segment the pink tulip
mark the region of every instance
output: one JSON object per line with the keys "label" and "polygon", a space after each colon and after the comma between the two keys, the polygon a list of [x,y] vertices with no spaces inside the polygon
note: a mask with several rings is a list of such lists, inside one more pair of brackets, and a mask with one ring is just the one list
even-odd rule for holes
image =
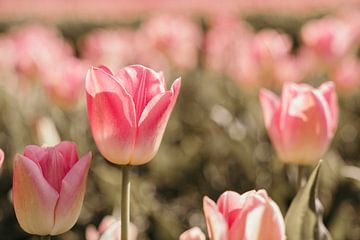
{"label": "pink tulip", "polygon": [[2,167],[4,159],[4,155],[5,156],[3,151],[4,150],[0,149],[0,169]]}
{"label": "pink tulip", "polygon": [[180,235],[179,240],[205,240],[206,238],[205,234],[201,231],[201,229],[197,227],[194,227],[186,231]]}
{"label": "pink tulip", "polygon": [[209,237],[212,240],[245,240],[249,239],[254,240],[285,240],[285,224],[280,210],[276,203],[268,196],[265,190],[260,190],[258,191],[252,190],[241,195],[235,192],[229,191],[224,192],[219,198],[216,203],[207,197],[204,197],[203,206],[206,219]]}
{"label": "pink tulip", "polygon": [[[85,232],[86,240],[99,240],[101,237],[106,236],[105,239],[108,240],[120,240],[120,229],[121,223],[119,220],[112,216],[105,216],[100,223],[98,228],[92,225],[89,225],[86,229],[86,234]],[[136,240],[137,238],[138,232],[137,228],[134,224],[130,223],[129,234],[129,239],[132,240]]]}
{"label": "pink tulip", "polygon": [[357,34],[353,29],[351,25],[345,21],[335,18],[323,18],[323,19],[311,21],[305,24],[301,31],[301,37],[303,42],[305,46],[312,50],[318,56],[321,61],[325,61],[327,63],[331,63],[335,61],[339,58],[345,56],[351,49],[354,45]]}
{"label": "pink tulip", "polygon": [[170,64],[183,69],[190,69],[196,67],[198,62],[198,51],[200,47],[202,38],[201,31],[196,24],[189,19],[183,16],[159,15],[146,21],[145,21],[138,33],[137,37],[138,53],[137,60],[144,64],[148,65],[155,68],[167,68]]}
{"label": "pink tulip", "polygon": [[55,64],[50,68],[45,68],[41,70],[41,77],[47,94],[52,101],[59,106],[64,108],[72,106],[77,103],[78,100],[83,91],[85,83],[84,80],[84,73],[86,69],[85,63],[73,57],[68,57],[63,59]]}
{"label": "pink tulip", "polygon": [[299,81],[299,73],[296,68],[294,60],[291,55],[292,43],[288,35],[269,29],[264,29],[257,33],[245,44],[239,48],[239,52],[234,60],[233,58],[232,70],[230,68],[230,75],[234,77],[241,87],[252,90],[257,89],[260,87],[266,87],[275,88],[280,86],[287,81]]}
{"label": "pink tulip", "polygon": [[162,73],[158,73],[150,69],[140,65],[132,65],[120,70],[117,74],[113,75],[107,68],[103,67],[99,68],[93,67],[89,70],[86,79],[86,85],[88,114],[90,125],[95,142],[103,156],[108,160],[114,163],[124,165],[137,165],[146,163],[152,159],[158,150],[166,125],[175,103],[180,89],[181,80],[177,79],[172,85],[171,90],[167,91],[164,77]]}
{"label": "pink tulip", "polygon": [[103,64],[111,68],[116,69],[123,67],[129,64],[133,63],[135,54],[133,50],[135,46],[134,39],[134,34],[132,31],[123,29],[119,30],[102,29],[100,30],[96,30],[88,34],[81,42],[80,48],[82,57],[90,61],[91,64],[96,65]]}
{"label": "pink tulip", "polygon": [[355,57],[349,56],[344,59],[337,64],[333,69],[331,73],[331,79],[335,82],[337,91],[341,94],[346,95],[353,93],[357,90],[360,85],[360,61]]}
{"label": "pink tulip", "polygon": [[306,84],[302,84],[288,83],[283,86],[282,95],[280,99],[271,92],[262,88],[260,92],[260,100],[266,128],[280,158],[285,162],[301,164],[312,164],[320,159],[328,147],[330,142],[333,137],[336,130],[338,117],[338,111],[337,98],[333,82],[325,82],[317,90]]}
{"label": "pink tulip", "polygon": [[34,145],[30,145],[25,148],[23,155],[17,154],[14,161],[13,190],[13,199],[16,216],[20,225],[26,232],[36,235],[57,235],[68,231],[75,223],[80,213],[85,193],[87,174],[90,166],[91,158],[91,153],[86,154],[79,161],[75,143],[65,141],[53,147],[44,148]]}

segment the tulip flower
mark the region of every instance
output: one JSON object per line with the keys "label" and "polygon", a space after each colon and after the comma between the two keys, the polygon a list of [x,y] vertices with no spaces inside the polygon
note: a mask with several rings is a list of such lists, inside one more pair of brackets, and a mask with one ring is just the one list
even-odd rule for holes
{"label": "tulip flower", "polygon": [[327,149],[332,138],[333,138],[337,125],[338,113],[337,96],[335,91],[333,82],[325,82],[317,90],[306,84],[285,83],[283,87],[282,94],[280,99],[271,92],[262,88],[260,92],[260,100],[266,128],[273,144],[281,160],[285,162],[306,165],[310,165],[319,160]]}
{"label": "tulip flower", "polygon": [[254,240],[282,240],[286,239],[285,234],[285,225],[283,217],[279,208],[275,202],[268,196],[265,190],[260,190],[258,191],[252,190],[241,195],[232,191],[226,191],[220,196],[216,203],[208,197],[204,197],[203,206],[210,240],[245,240],[249,239]]}
{"label": "tulip flower", "polygon": [[85,193],[87,175],[91,160],[91,153],[86,154],[79,161],[75,143],[65,141],[53,147],[44,148],[34,145],[30,145],[25,148],[23,155],[17,154],[14,161],[13,190],[13,199],[16,216],[22,229],[31,234],[44,236],[45,235],[57,235],[68,231],[75,223],[80,213]]}
{"label": "tulip flower", "polygon": [[112,163],[123,165],[138,165],[147,163],[152,159],[158,150],[168,119],[176,101],[180,88],[181,80],[177,79],[173,84],[170,90],[166,91],[166,84],[163,75],[141,65],[133,65],[120,70],[117,74],[113,75],[110,70],[104,67],[97,68],[93,67],[88,71],[86,79],[86,85],[88,114],[91,130],[96,144],[103,156]]}
{"label": "tulip flower", "polygon": [[205,235],[201,230],[199,227],[194,227],[186,231],[180,235],[179,240],[204,240],[206,239]]}
{"label": "tulip flower", "polygon": [[[108,240],[120,240],[119,235],[121,222],[117,221],[116,217],[110,216],[105,216],[100,223],[98,228],[92,225],[89,225],[86,229],[86,234],[85,232],[86,240],[98,240],[102,237],[103,237]],[[137,228],[134,224],[130,223],[129,239],[132,240],[136,240],[137,238],[138,232]]]}
{"label": "tulip flower", "polygon": [[2,149],[0,149],[0,169],[2,167],[4,159],[4,153]]}
{"label": "tulip flower", "polygon": [[336,65],[331,73],[331,77],[332,79],[335,83],[338,94],[349,95],[353,93],[357,90],[360,85],[360,62],[357,58],[352,56],[348,56],[341,61]]}

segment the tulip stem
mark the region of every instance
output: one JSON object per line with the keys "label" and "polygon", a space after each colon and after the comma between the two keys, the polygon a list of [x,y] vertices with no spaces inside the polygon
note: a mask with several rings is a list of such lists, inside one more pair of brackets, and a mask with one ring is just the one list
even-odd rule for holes
{"label": "tulip stem", "polygon": [[297,168],[298,168],[297,183],[297,190],[299,191],[306,183],[306,178],[307,180],[306,173],[306,167],[302,165],[298,165]]}
{"label": "tulip stem", "polygon": [[121,240],[128,240],[128,233],[130,218],[130,183],[129,174],[130,166],[123,166],[122,172],[123,176],[122,182],[122,186],[121,207]]}

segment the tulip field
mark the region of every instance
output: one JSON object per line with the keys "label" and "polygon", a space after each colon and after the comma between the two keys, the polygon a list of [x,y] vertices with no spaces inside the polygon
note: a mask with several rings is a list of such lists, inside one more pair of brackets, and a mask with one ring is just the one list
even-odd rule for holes
{"label": "tulip field", "polygon": [[276,0],[269,1],[266,5],[233,1],[220,5],[206,1],[176,3],[149,1],[116,3],[107,0],[102,4],[80,0],[75,6],[36,0],[33,6],[26,1],[6,1],[0,3],[0,240],[50,239],[67,240],[206,240],[360,240],[360,6],[356,0],[345,4],[335,1],[281,3]]}

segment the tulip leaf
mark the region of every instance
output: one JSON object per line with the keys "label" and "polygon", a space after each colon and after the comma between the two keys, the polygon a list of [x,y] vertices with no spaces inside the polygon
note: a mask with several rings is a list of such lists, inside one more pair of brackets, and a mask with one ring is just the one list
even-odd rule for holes
{"label": "tulip leaf", "polygon": [[325,227],[322,221],[322,209],[321,203],[317,197],[318,189],[318,178],[321,165],[321,160],[311,174],[305,186],[299,190],[291,204],[285,218],[286,231],[286,235],[288,240],[330,240],[331,236]]}

